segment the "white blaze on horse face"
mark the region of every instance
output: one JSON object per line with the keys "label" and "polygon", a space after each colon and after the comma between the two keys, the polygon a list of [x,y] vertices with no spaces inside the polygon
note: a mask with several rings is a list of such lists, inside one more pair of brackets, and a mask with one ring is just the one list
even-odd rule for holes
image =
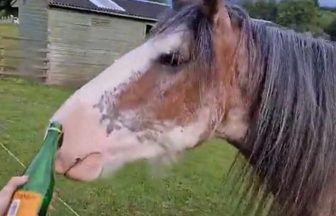
{"label": "white blaze on horse face", "polygon": [[106,147],[107,155],[104,168],[101,174],[102,177],[106,177],[125,164],[140,159],[151,159],[158,158],[162,159],[164,158],[169,160],[175,157],[179,153],[187,149],[193,148],[194,146],[198,144],[203,134],[208,129],[210,118],[210,109],[204,108],[199,110],[194,122],[184,126],[170,125],[165,128],[163,128],[166,132],[158,134],[155,140],[148,139],[142,142],[139,141],[135,133],[133,133],[124,128],[118,131],[112,132],[110,136],[114,144]]}
{"label": "white blaze on horse face", "polygon": [[167,153],[167,151],[177,151],[192,147],[197,144],[199,138],[206,128],[208,123],[201,112],[198,114],[203,116],[201,119],[197,118],[189,126],[181,127],[175,126],[170,124],[168,128],[162,128],[163,133],[161,134],[151,131],[145,133],[144,137],[153,136],[143,141],[139,141],[139,135],[124,127],[109,134],[106,131],[106,125],[101,123],[102,114],[108,111],[104,109],[100,112],[94,107],[99,101],[102,95],[106,92],[113,91],[116,98],[111,98],[112,102],[117,99],[118,95],[122,90],[144,74],[150,68],[152,64],[160,55],[174,51],[184,44],[184,38],[187,42],[189,36],[188,31],[181,27],[176,31],[169,34],[157,36],[124,56],[118,60],[111,66],[90,82],[74,93],[54,115],[51,121],[58,121],[63,125],[64,131],[64,135],[63,144],[57,155],[56,162],[56,171],[60,173],[65,173],[70,177],[79,180],[87,181],[95,179],[101,174],[117,168],[126,163],[139,159],[149,159]]}

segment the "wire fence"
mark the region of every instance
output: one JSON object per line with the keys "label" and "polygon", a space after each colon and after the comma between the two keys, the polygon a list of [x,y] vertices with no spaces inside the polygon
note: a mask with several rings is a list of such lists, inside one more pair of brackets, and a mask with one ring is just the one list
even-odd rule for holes
{"label": "wire fence", "polygon": [[0,18],[0,24],[19,24],[19,20],[18,18],[13,16],[14,15],[9,15],[11,16],[1,17]]}
{"label": "wire fence", "polygon": [[[26,165],[12,152],[3,144],[0,141],[0,145],[2,149],[8,153],[10,157],[11,157],[16,161],[17,161],[18,165],[19,163],[21,167],[25,169],[26,167]],[[61,198],[58,196],[56,197],[57,201],[58,201],[69,210],[72,214],[76,216],[80,216],[70,205]]]}

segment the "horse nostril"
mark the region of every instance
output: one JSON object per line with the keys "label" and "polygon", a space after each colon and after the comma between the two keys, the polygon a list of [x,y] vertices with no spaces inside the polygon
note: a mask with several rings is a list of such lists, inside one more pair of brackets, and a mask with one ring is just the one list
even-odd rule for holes
{"label": "horse nostril", "polygon": [[63,132],[58,142],[57,148],[59,149],[59,147],[60,149],[63,144],[64,133]]}
{"label": "horse nostril", "polygon": [[62,174],[65,176],[67,176],[67,173],[74,167],[79,163],[80,163],[82,159],[80,158],[76,158],[74,163]]}

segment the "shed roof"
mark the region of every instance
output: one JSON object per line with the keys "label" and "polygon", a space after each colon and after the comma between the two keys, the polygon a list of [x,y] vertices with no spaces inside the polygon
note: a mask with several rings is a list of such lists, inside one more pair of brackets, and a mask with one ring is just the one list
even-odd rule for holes
{"label": "shed roof", "polygon": [[11,6],[14,8],[18,8],[18,0],[11,0]]}
{"label": "shed roof", "polygon": [[49,5],[53,7],[57,7],[83,11],[94,12],[104,14],[117,15],[137,19],[153,21],[156,21],[159,15],[169,7],[163,4],[156,3],[144,1],[128,0],[108,0],[120,7],[110,7],[108,6],[104,7],[98,6],[91,0],[49,0]]}

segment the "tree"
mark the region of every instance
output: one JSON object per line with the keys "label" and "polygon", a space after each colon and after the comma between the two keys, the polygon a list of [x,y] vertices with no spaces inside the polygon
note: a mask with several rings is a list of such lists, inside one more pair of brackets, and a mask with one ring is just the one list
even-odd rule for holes
{"label": "tree", "polygon": [[278,4],[277,10],[278,9],[277,13],[276,22],[284,26],[292,28],[299,31],[308,31],[313,26],[317,26],[318,13],[318,9],[315,5],[314,0],[285,0]]}
{"label": "tree", "polygon": [[332,40],[336,41],[336,17],[331,24],[325,29],[326,33],[329,34]]}
{"label": "tree", "polygon": [[13,1],[11,0],[0,0],[0,17],[2,16],[6,16],[12,14],[12,13],[14,10],[14,8],[12,6]]}
{"label": "tree", "polygon": [[254,2],[250,0],[244,0],[242,4],[244,8],[248,11],[251,17],[258,19],[262,19],[271,21],[275,22],[276,20],[277,9],[277,5],[275,1],[265,0],[259,0]]}

